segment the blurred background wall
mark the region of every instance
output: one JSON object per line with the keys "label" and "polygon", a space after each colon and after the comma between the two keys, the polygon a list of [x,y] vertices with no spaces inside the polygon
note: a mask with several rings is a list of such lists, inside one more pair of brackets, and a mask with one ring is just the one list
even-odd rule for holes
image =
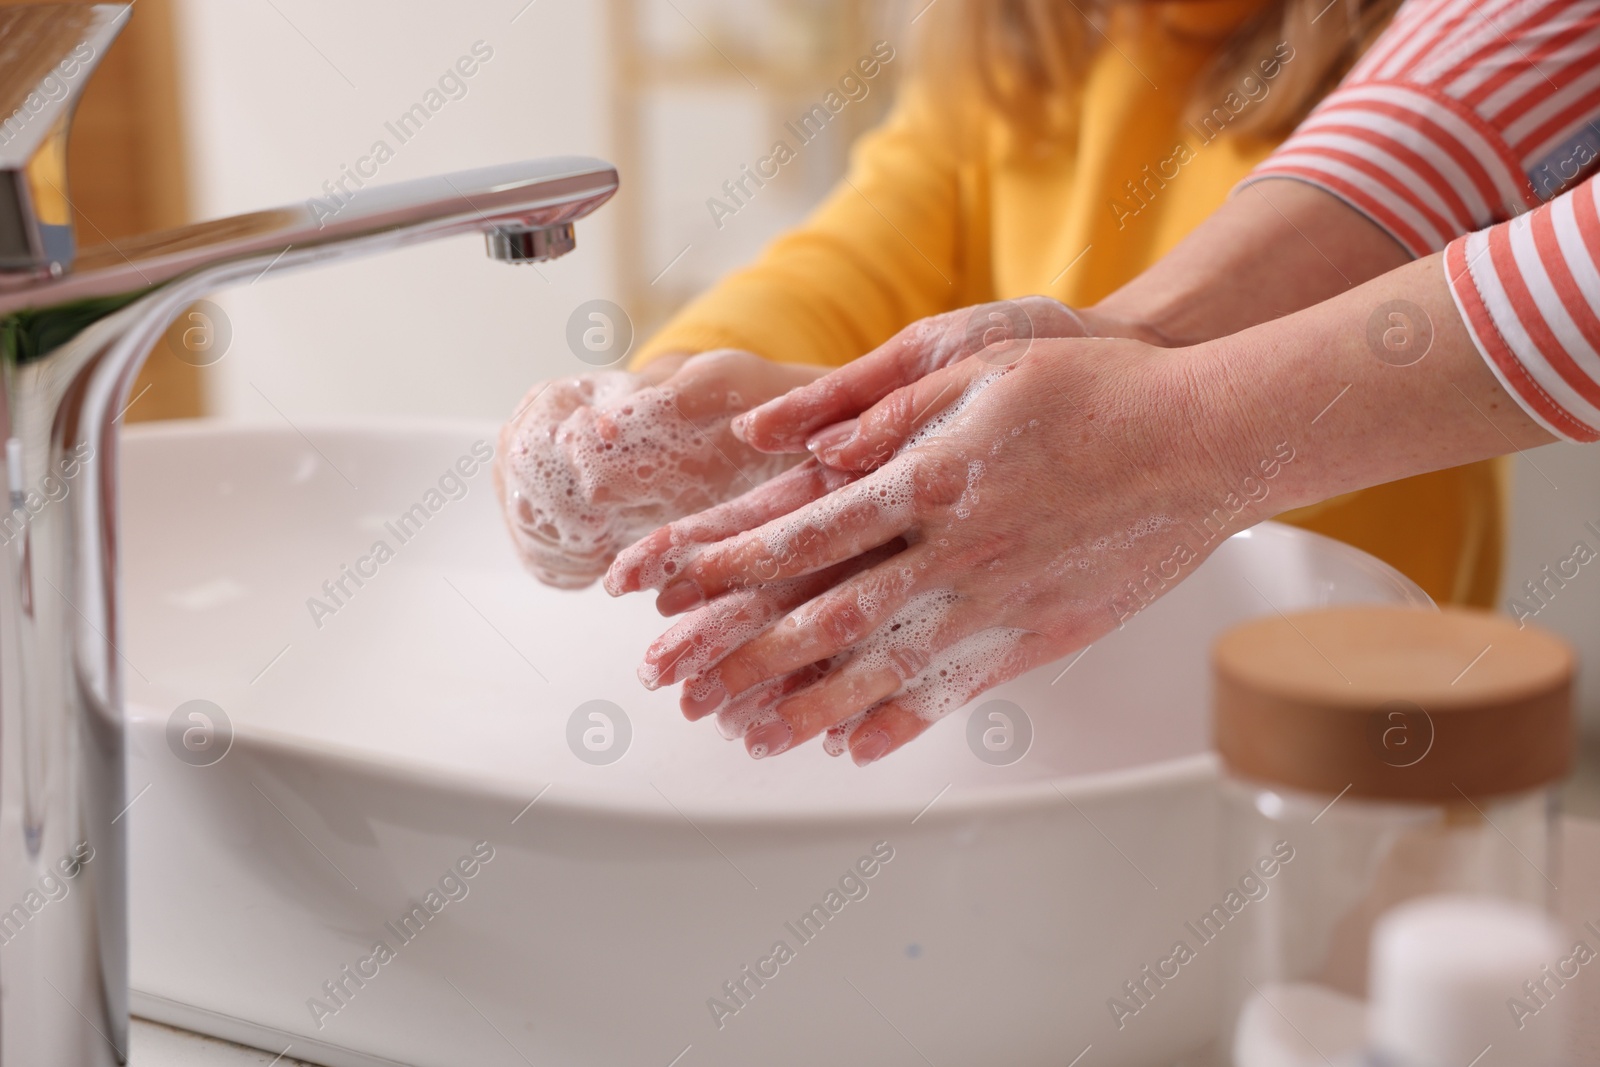
{"label": "blurred background wall", "polygon": [[[382,139],[395,149],[375,181],[393,181],[524,157],[587,153],[615,160],[623,170],[623,193],[578,231],[578,252],[552,264],[512,269],[486,260],[479,240],[463,239],[301,277],[268,278],[219,299],[234,329],[231,349],[204,381],[212,412],[229,417],[276,417],[267,400],[294,419],[355,413],[503,418],[534,380],[586,369],[564,348],[564,323],[577,304],[601,296],[627,308],[641,336],[710,280],[753,255],[768,237],[803,214],[840,173],[852,128],[836,122],[735,216],[715,224],[705,202],[768,150],[784,120],[809,108],[873,40],[869,20],[891,9],[871,0],[493,0],[447,5],[420,0],[178,0],[178,27],[194,208],[203,217],[318,196]],[[413,138],[401,145],[386,125],[422,99],[454,62],[475,47],[489,56]],[[854,106],[844,113],[858,130],[872,109]],[[873,106],[891,95],[880,85]]]}
{"label": "blurred background wall", "polygon": [[[522,157],[580,153],[612,158],[623,170],[623,193],[579,231],[577,253],[552,264],[515,269],[487,261],[477,239],[463,239],[300,276],[267,277],[218,297],[232,334],[225,358],[197,372],[158,348],[129,418],[209,413],[231,418],[274,420],[399,415],[499,420],[536,380],[586,369],[564,347],[565,319],[583,301],[602,296],[625,306],[643,336],[675,307],[803,214],[840,174],[849,138],[879,115],[893,91],[886,78],[733,215],[716,224],[705,202],[768,150],[785,123],[810,107],[875,39],[888,39],[908,59],[912,24],[926,0],[483,0],[451,5],[413,0],[140,0],[131,27],[93,83],[80,116],[80,131],[95,130],[96,156],[75,141],[72,177],[85,240],[121,234],[321,195],[382,138],[396,149],[375,180],[391,181]],[[1543,568],[1559,571],[1579,540],[1600,552],[1600,451],[1553,445],[1516,460],[1512,541],[1501,602],[1518,596],[1586,655],[1583,701],[1591,730],[1600,734],[1600,559],[1554,585]],[[413,137],[401,146],[385,126],[439,85],[440,75],[475,47],[493,52]],[[1542,604],[1527,597],[1528,581],[1547,590]]]}

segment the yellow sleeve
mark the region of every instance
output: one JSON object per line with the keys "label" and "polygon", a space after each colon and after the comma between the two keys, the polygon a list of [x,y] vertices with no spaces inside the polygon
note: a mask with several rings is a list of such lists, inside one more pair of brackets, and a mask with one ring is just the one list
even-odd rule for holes
{"label": "yellow sleeve", "polygon": [[732,273],[681,310],[633,359],[635,368],[669,352],[697,352],[724,347],[741,348],[778,362],[842,365],[868,351],[914,320],[957,306],[964,260],[960,241],[958,169],[951,154],[952,130],[931,109],[925,93],[907,85],[885,122],[853,145],[847,175],[803,224],[773,241],[752,265]]}

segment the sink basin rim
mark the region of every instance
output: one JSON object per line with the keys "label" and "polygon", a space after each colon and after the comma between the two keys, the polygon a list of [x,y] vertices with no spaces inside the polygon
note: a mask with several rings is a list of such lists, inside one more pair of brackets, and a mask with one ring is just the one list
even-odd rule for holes
{"label": "sink basin rim", "polygon": [[[650,806],[637,802],[635,794],[558,780],[539,784],[491,772],[469,774],[428,763],[326,741],[310,742],[294,734],[247,725],[235,725],[230,755],[214,765],[221,768],[237,753],[255,751],[272,760],[329,765],[329,773],[379,777],[406,783],[420,790],[501,802],[515,813],[538,794],[537,809],[647,825],[677,823],[689,816],[696,824],[730,828],[802,826],[828,828],[872,825],[902,819],[939,824],[980,815],[1050,810],[1062,804],[1132,795],[1155,789],[1216,779],[1221,768],[1215,753],[1205,752],[1113,770],[963,787],[919,805],[877,798],[849,807],[731,810],[724,805],[686,798]],[[156,710],[130,701],[128,711],[131,725],[155,732],[164,717]],[[749,758],[730,746],[727,758]]]}

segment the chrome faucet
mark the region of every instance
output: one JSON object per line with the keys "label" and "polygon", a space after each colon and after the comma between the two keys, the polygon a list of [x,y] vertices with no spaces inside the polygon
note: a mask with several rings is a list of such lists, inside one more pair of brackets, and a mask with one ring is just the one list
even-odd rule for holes
{"label": "chrome faucet", "polygon": [[313,203],[244,215],[76,251],[65,177],[65,150],[73,108],[88,77],[129,16],[131,5],[45,4],[0,8],[0,117],[0,201],[0,430],[9,498],[0,520],[0,1031],[0,1067],[104,1067],[126,1061],[128,1024],[126,793],[117,524],[117,422],[139,366],[174,318],[194,300],[231,283],[300,266],[326,263],[468,232],[483,232],[492,258],[517,263],[554,258],[573,248],[572,223],[602,205],[618,187],[615,170],[597,159],[561,158],[510,164],[360,191],[333,215]]}

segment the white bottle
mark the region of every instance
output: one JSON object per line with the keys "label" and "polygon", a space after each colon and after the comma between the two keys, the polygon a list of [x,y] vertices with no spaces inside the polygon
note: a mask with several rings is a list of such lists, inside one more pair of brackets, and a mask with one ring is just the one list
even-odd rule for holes
{"label": "white bottle", "polygon": [[1553,971],[1566,955],[1558,927],[1542,911],[1482,897],[1437,896],[1423,898],[1393,909],[1380,920],[1374,932],[1369,986],[1368,1063],[1385,1067],[1560,1067],[1565,1056],[1569,1015],[1574,995]]}

